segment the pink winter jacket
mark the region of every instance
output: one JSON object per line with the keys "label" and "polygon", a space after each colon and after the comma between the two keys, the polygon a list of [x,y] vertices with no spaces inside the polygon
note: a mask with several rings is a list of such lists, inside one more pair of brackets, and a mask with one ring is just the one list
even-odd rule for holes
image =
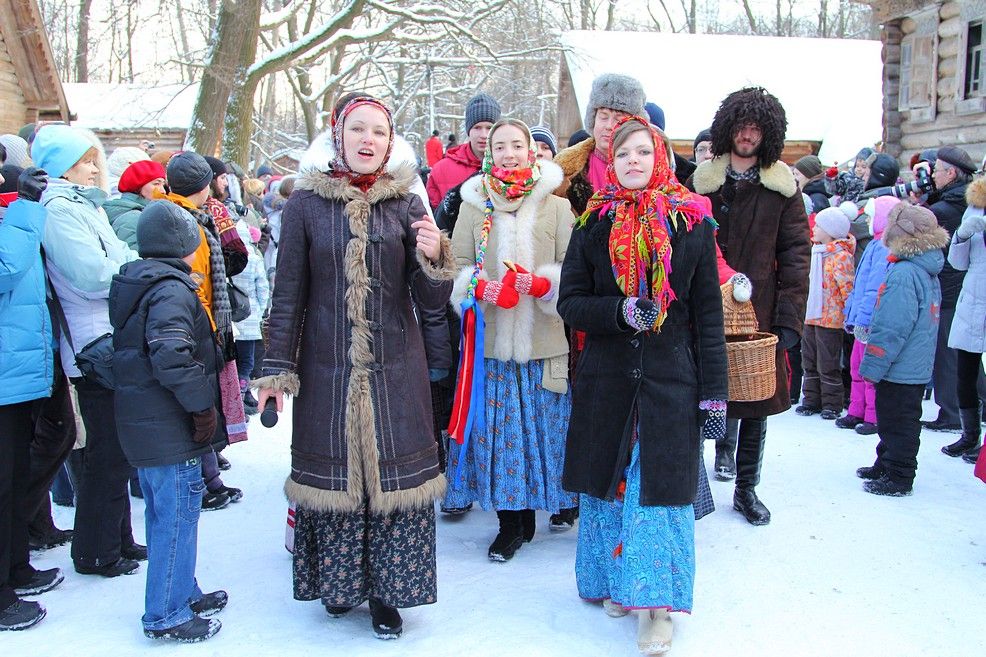
{"label": "pink winter jacket", "polygon": [[445,153],[445,157],[438,161],[432,168],[426,187],[430,203],[433,209],[437,208],[448,191],[460,184],[481,169],[481,161],[473,153],[469,143],[465,142],[450,149]]}

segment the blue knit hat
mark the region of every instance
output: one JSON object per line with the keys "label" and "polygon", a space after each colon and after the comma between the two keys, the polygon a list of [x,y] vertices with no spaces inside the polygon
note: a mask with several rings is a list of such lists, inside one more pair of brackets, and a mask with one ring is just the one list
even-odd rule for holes
{"label": "blue knit hat", "polygon": [[465,111],[465,129],[467,134],[477,123],[484,122],[494,123],[499,120],[501,113],[501,109],[499,103],[489,95],[485,93],[479,93],[470,99],[467,103]]}
{"label": "blue knit hat", "polygon": [[531,135],[535,142],[540,142],[546,144],[551,151],[553,156],[557,154],[557,142],[555,137],[551,131],[547,126],[535,126],[530,128]]}
{"label": "blue knit hat", "polygon": [[651,102],[647,102],[644,107],[649,119],[649,122],[663,131],[665,130],[665,115],[663,109],[655,103]]}
{"label": "blue knit hat", "polygon": [[54,178],[60,178],[80,160],[93,145],[83,133],[67,125],[56,124],[45,126],[38,131],[31,147],[31,155],[35,165],[42,169]]}

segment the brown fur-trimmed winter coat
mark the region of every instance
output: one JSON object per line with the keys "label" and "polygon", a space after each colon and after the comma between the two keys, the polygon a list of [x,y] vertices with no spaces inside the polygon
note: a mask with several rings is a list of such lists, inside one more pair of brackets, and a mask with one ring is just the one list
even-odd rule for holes
{"label": "brown fur-trimmed winter coat", "polygon": [[[793,176],[785,163],[778,162],[761,169],[759,184],[743,181],[730,183],[731,191],[724,196],[730,155],[723,155],[699,165],[687,185],[696,192],[709,197],[719,229],[716,237],[723,256],[731,269],[748,275],[753,285],[752,301],[761,331],[771,331],[776,327],[783,327],[801,334],[806,310],[810,261],[810,241],[804,204]],[[779,344],[776,353],[777,386],[773,398],[758,402],[729,402],[728,416],[732,418],[757,418],[781,413],[790,407],[789,373],[785,352]]]}
{"label": "brown fur-trimmed winter coat", "polygon": [[439,265],[433,265],[417,251],[412,223],[426,213],[420,198],[409,191],[416,172],[409,166],[382,176],[365,194],[342,179],[315,172],[303,174],[283,211],[277,268],[278,275],[269,322],[270,343],[264,363],[264,377],[254,385],[296,392],[293,410],[292,465],[285,491],[289,499],[302,507],[321,511],[352,512],[367,504],[372,512],[382,514],[427,506],[444,493],[445,477],[440,473],[433,427],[428,370],[424,341],[412,308],[442,310],[450,298],[454,268],[449,240],[444,236]]}

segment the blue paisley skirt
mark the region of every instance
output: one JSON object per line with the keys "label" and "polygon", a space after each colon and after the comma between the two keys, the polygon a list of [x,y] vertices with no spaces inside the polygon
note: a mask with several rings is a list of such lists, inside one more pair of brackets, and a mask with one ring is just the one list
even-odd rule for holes
{"label": "blue paisley skirt", "polygon": [[576,578],[580,598],[594,601],[609,599],[631,609],[661,608],[677,612],[690,612],[692,607],[695,566],[694,533],[695,514],[692,505],[678,506],[643,506],[639,505],[640,483],[639,445],[635,445],[626,472],[626,487],[624,499],[608,502],[586,494],[580,495],[580,513],[576,563]]}
{"label": "blue paisley skirt", "polygon": [[443,506],[460,509],[475,501],[485,510],[546,510],[552,512],[577,506],[577,495],[564,491],[561,485],[565,445],[571,406],[570,393],[560,394],[542,388],[543,360],[523,363],[485,359],[486,432],[480,433],[474,429],[465,450],[461,480],[456,475],[463,448],[452,440],[450,444],[447,472],[449,483]]}

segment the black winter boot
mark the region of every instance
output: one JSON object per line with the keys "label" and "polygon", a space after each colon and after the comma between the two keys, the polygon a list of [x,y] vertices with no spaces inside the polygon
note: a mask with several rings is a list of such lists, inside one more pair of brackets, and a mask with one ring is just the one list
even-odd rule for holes
{"label": "black winter boot", "polygon": [[961,457],[966,453],[972,451],[978,451],[980,443],[981,430],[980,412],[978,408],[972,408],[970,409],[959,409],[960,420],[962,428],[962,434],[958,441],[941,448],[941,452],[951,457]]}
{"label": "black winter boot", "polygon": [[739,426],[739,419],[727,419],[727,429],[724,437],[716,441],[716,452],[714,468],[714,478],[719,481],[733,481],[736,477],[736,467],[735,456]]}
{"label": "black winter boot", "polygon": [[511,559],[524,542],[524,534],[522,512],[516,511],[497,511],[500,529],[498,534],[489,548],[488,554],[490,561],[503,562]]}
{"label": "black winter boot", "polygon": [[402,633],[402,619],[397,609],[385,604],[379,600],[374,598],[370,598],[369,603],[370,608],[372,625],[375,637],[384,640],[390,640],[399,638]]}
{"label": "black winter boot", "polygon": [[977,447],[966,452],[962,455],[962,460],[967,463],[972,464],[976,464],[982,447]]}
{"label": "black winter boot", "polygon": [[536,515],[534,510],[527,509],[519,512],[521,515],[521,520],[523,531],[523,539],[525,543],[531,542],[536,532]]}
{"label": "black winter boot", "polygon": [[742,513],[749,523],[755,525],[767,525],[770,521],[770,512],[756,495],[755,486],[759,483],[766,432],[766,418],[741,420],[738,434],[736,464],[737,468],[736,487],[734,494],[734,509]]}

